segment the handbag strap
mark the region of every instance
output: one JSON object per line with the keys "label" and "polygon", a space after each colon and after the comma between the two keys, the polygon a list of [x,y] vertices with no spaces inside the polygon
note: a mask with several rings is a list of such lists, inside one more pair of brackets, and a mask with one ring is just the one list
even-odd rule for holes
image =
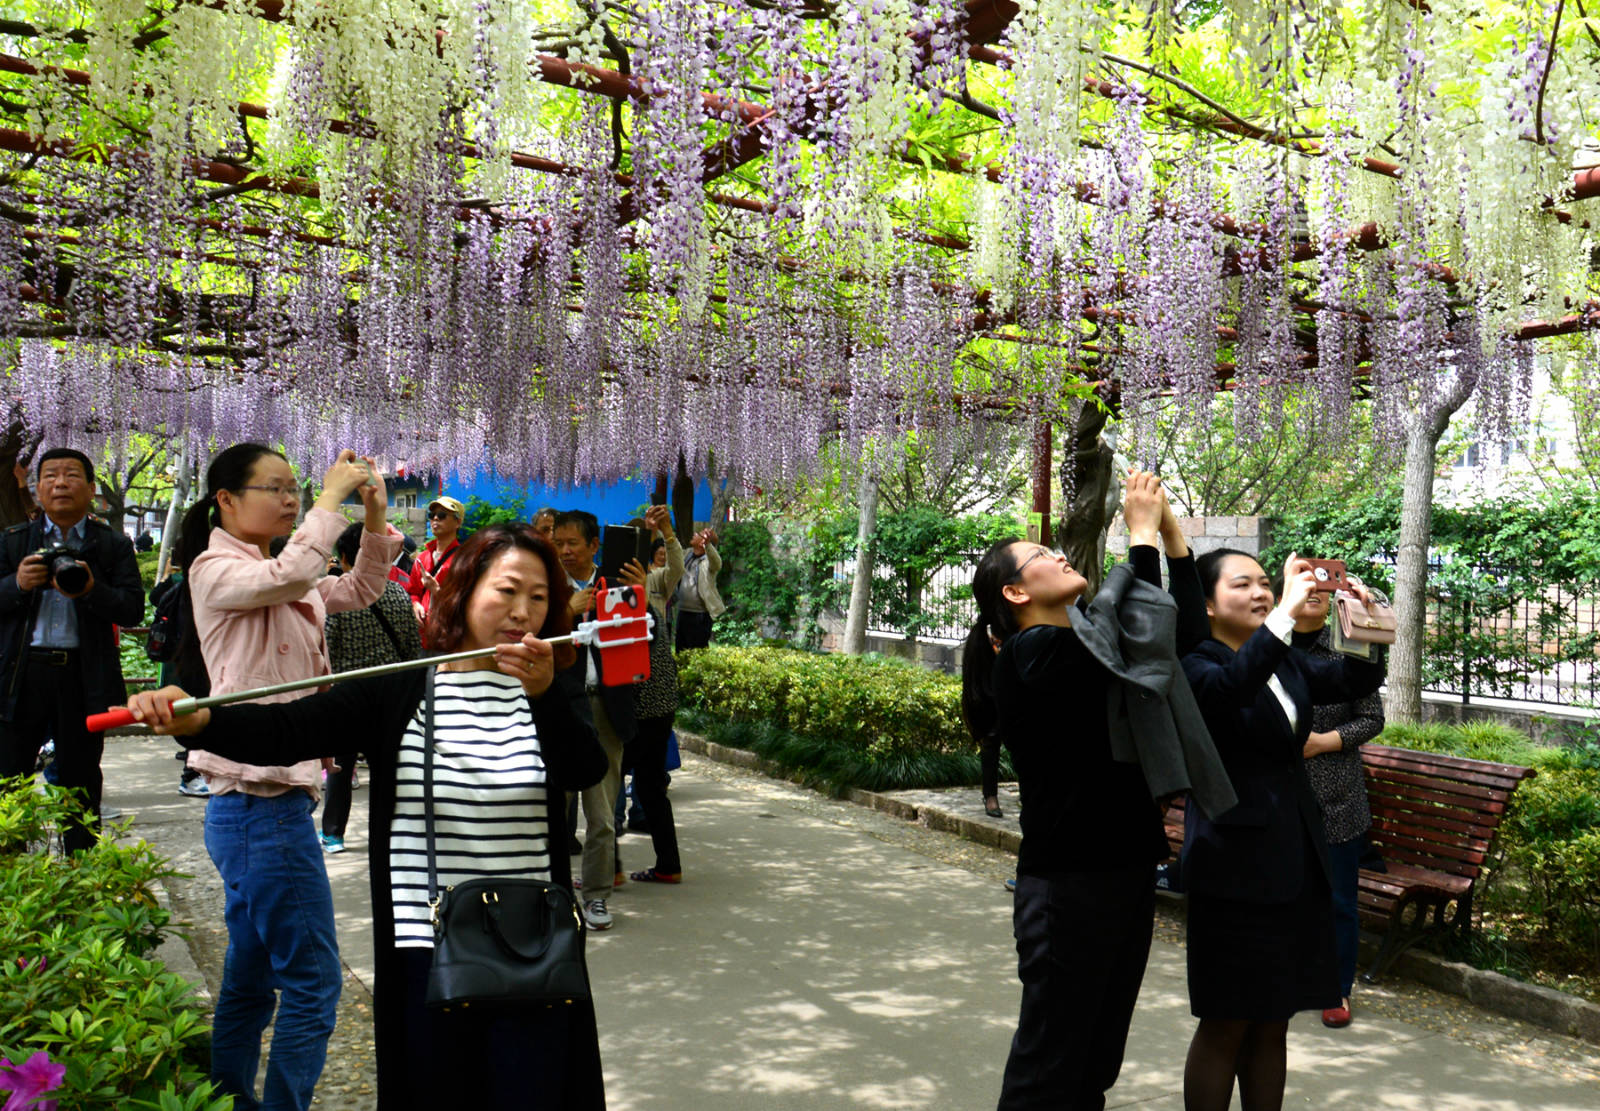
{"label": "handbag strap", "polygon": [[440,903],[437,880],[435,826],[432,799],[434,745],[435,668],[425,668],[424,721],[423,800],[428,878],[428,904],[430,908],[430,921],[434,928],[438,928],[438,910]]}
{"label": "handbag strap", "polygon": [[397,661],[405,661],[411,658],[402,646],[401,642],[393,626],[383,613],[381,607],[382,597],[368,609],[379,623],[394,649]]}

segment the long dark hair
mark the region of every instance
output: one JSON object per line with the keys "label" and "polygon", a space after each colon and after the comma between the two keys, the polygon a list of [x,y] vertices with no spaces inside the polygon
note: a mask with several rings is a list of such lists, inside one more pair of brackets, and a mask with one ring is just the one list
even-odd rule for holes
{"label": "long dark hair", "polygon": [[[186,584],[197,558],[207,550],[212,532],[221,522],[216,496],[222,490],[238,493],[248,482],[257,460],[266,454],[285,458],[273,449],[257,443],[240,443],[225,449],[210,462],[206,475],[207,493],[189,508],[182,519],[175,561],[184,568]],[[184,607],[183,627],[174,664],[179,673],[204,667],[203,656],[191,608]]]}
{"label": "long dark hair", "polygon": [[[424,643],[441,654],[460,650],[467,634],[467,613],[470,596],[486,570],[499,555],[513,548],[536,554],[544,566],[549,587],[548,609],[544,622],[536,635],[542,639],[565,635],[572,630],[569,606],[572,590],[554,547],[537,534],[528,523],[490,525],[479,530],[457,549],[431,605],[423,634]],[[554,647],[556,669],[569,667],[577,656],[570,643]]]}
{"label": "long dark hair", "polygon": [[979,741],[994,731],[998,723],[998,710],[991,684],[996,652],[992,637],[1002,642],[1019,631],[1014,610],[1002,594],[1003,587],[1017,579],[1018,563],[1011,549],[1020,538],[1008,537],[993,544],[980,559],[973,578],[972,589],[978,608],[978,618],[965,640],[962,652],[962,718],[974,740]]}

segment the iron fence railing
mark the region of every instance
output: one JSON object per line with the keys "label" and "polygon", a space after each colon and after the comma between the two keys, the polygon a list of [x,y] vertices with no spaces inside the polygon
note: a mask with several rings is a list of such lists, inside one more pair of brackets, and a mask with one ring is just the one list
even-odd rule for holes
{"label": "iron fence railing", "polygon": [[[1431,565],[1425,617],[1426,636],[1422,680],[1424,689],[1470,702],[1473,698],[1495,698],[1555,705],[1600,704],[1600,583],[1561,584],[1530,592],[1515,586],[1523,579],[1506,568],[1434,561]],[[977,615],[969,584],[980,553],[971,553],[961,562],[940,567],[913,584],[890,568],[876,568],[869,632],[882,636],[949,642],[963,640]],[[835,572],[845,598],[855,569],[853,559],[838,563]]]}

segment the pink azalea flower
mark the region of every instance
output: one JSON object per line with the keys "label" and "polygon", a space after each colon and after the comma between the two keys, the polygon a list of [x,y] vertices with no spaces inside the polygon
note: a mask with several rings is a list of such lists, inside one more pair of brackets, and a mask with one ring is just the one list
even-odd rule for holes
{"label": "pink azalea flower", "polygon": [[0,1091],[10,1090],[11,1094],[0,1111],[57,1111],[57,1100],[42,1100],[44,1095],[60,1087],[66,1071],[65,1066],[51,1062],[47,1053],[41,1050],[36,1052],[24,1063],[17,1065],[5,1058],[0,1058]]}

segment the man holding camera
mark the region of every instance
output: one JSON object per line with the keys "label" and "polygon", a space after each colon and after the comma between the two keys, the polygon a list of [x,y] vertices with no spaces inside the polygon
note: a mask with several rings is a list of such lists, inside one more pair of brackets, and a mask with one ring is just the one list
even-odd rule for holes
{"label": "man holding camera", "polygon": [[102,737],[84,729],[85,717],[126,701],[114,626],[136,626],[144,615],[144,592],[131,540],[88,514],[94,495],[94,466],[86,454],[60,447],[41,454],[36,475],[41,517],[0,533],[0,776],[31,775],[38,751],[47,738],[54,738],[59,785],[82,792],[89,822],[70,826],[62,836],[68,852],[92,846],[100,808]]}

